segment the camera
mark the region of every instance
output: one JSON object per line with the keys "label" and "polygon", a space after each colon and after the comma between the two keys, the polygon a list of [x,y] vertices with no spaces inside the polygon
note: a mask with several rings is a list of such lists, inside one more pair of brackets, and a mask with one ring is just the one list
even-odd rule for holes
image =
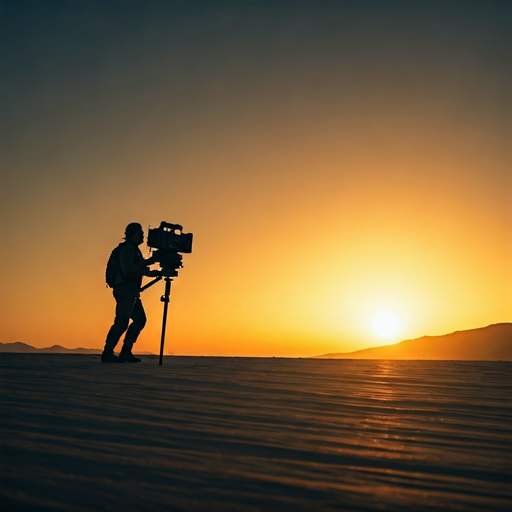
{"label": "camera", "polygon": [[155,260],[159,263],[162,268],[165,275],[172,276],[177,276],[177,269],[182,267],[182,257],[180,253],[192,253],[192,243],[193,233],[182,233],[182,226],[178,224],[174,224],[162,221],[159,227],[148,230],[148,238],[147,243],[149,247],[155,251],[153,255]]}

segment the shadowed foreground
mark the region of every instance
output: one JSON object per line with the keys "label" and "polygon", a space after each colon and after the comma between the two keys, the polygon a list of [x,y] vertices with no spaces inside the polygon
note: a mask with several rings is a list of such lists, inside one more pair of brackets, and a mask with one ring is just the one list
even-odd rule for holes
{"label": "shadowed foreground", "polygon": [[508,510],[511,504],[511,362],[393,361],[171,357],[159,368],[156,357],[145,357],[138,365],[100,365],[98,356],[74,355],[1,354],[1,480],[0,505],[2,509],[87,511],[200,510],[308,510],[434,510],[483,511]]}

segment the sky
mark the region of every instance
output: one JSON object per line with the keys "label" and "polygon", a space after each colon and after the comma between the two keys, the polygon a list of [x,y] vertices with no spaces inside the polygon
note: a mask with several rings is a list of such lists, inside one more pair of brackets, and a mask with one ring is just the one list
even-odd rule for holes
{"label": "sky", "polygon": [[[146,231],[164,221],[178,223],[194,235],[194,246],[172,286],[165,352],[182,355],[305,356],[341,352],[512,321],[512,175],[511,168],[512,2],[495,0],[389,1],[385,0],[291,1],[8,1],[1,4],[1,183],[2,269],[0,342],[23,341],[39,348],[57,344],[68,347],[102,348],[114,314],[114,300],[103,279],[106,261],[130,222],[140,222]],[[159,352],[164,284],[160,282],[141,295],[149,320],[137,343],[135,351]]]}

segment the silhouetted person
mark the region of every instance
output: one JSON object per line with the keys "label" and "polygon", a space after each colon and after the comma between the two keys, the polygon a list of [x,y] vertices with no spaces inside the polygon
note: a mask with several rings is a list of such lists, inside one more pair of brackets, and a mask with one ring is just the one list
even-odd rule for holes
{"label": "silhouetted person", "polygon": [[[138,247],[144,240],[144,233],[142,227],[139,223],[131,223],[125,229],[125,241],[120,248],[118,269],[113,287],[113,293],[116,303],[115,320],[107,335],[104,350],[101,356],[101,362],[140,362],[141,360],[132,354],[132,348],[138,336],[146,323],[146,315],[140,297],[140,291],[143,275],[153,277],[159,275],[158,271],[149,269],[148,266],[155,262],[153,257],[144,259]],[[118,357],[114,354],[114,350],[120,338],[126,330],[122,349]],[[131,318],[133,322],[128,326]]]}

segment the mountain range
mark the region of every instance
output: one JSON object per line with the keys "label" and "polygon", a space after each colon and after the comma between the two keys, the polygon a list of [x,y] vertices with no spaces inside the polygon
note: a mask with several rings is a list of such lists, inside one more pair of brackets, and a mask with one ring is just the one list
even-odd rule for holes
{"label": "mountain range", "polygon": [[450,334],[435,336],[424,336],[419,338],[403,341],[395,344],[369,348],[347,353],[330,353],[315,357],[322,358],[373,359],[414,359],[447,360],[495,360],[512,361],[512,323],[497,323],[486,327],[454,332]]}
{"label": "mountain range", "polygon": [[[37,348],[22,342],[4,343],[0,343],[0,353],[50,353],[73,354],[102,354],[102,349],[77,348],[71,349],[63,347],[59,345],[52,345],[54,346],[39,349]],[[135,353],[145,355],[154,355],[150,352],[133,352]]]}
{"label": "mountain range", "polygon": [[[403,341],[395,344],[376,347],[345,353],[330,353],[317,356],[315,358],[378,359],[420,359],[443,360],[495,360],[512,361],[512,323],[498,323],[486,327],[454,332],[450,334],[435,336],[424,336],[419,338]],[[39,349],[23,342],[5,343],[0,343],[0,353],[49,353],[72,354],[100,354],[102,349],[77,348],[71,349],[56,345]],[[150,352],[137,352],[143,355],[154,355]]]}

